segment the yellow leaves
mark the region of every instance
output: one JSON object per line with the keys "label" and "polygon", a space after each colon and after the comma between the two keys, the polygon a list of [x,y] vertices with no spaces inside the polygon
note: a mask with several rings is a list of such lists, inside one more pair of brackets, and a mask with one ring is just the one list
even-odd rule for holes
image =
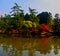
{"label": "yellow leaves", "polygon": [[34,27],[36,28],[37,27],[37,23],[36,22],[28,21],[23,21],[23,25],[29,28],[30,26],[31,28]]}
{"label": "yellow leaves", "polygon": [[28,29],[28,24],[24,24],[24,27],[25,25]]}
{"label": "yellow leaves", "polygon": [[32,28],[32,24],[27,24],[29,25],[27,26]]}
{"label": "yellow leaves", "polygon": [[33,21],[33,25],[36,29],[37,25],[35,22],[34,23]]}
{"label": "yellow leaves", "polygon": [[30,21],[23,21],[23,25],[29,28],[30,27],[32,27],[32,22]]}

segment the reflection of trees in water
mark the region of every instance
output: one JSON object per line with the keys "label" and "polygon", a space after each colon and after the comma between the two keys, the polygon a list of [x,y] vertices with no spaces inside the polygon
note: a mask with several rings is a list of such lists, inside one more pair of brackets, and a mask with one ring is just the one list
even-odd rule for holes
{"label": "reflection of trees in water", "polygon": [[40,42],[40,45],[38,50],[39,50],[41,54],[45,54],[50,53],[51,49],[52,49],[51,45],[51,41],[50,40],[52,39],[48,38],[42,38]]}
{"label": "reflection of trees in water", "polygon": [[[10,54],[15,55],[13,54],[17,55],[17,52],[15,49],[22,51],[23,50],[35,50],[33,51],[29,51],[30,55],[33,56],[32,53],[33,55],[34,51],[38,51],[43,54],[49,53],[51,49],[51,44],[49,43],[50,41],[49,40],[51,39],[47,38],[43,39],[37,38],[22,38],[12,37],[10,38],[2,38],[0,39],[0,43],[3,43],[3,48],[2,46],[3,50],[3,51],[8,52],[9,48],[10,49],[9,54],[12,53]],[[45,43],[43,42],[45,39]],[[11,45],[13,46],[10,46]],[[15,53],[16,53],[16,54],[15,54]]]}
{"label": "reflection of trees in water", "polygon": [[15,49],[10,45],[2,45],[4,44],[0,45],[0,52],[1,56],[20,56],[20,54],[21,54],[19,50]]}
{"label": "reflection of trees in water", "polygon": [[[44,38],[17,38],[17,37],[11,37],[11,38],[9,38],[8,37],[6,38],[3,36],[3,39],[1,35],[1,38],[0,38],[0,44],[3,44],[3,45],[0,45],[0,47],[2,47],[2,51],[3,51],[3,53],[9,54],[10,55],[11,54],[11,55],[21,55],[22,56],[22,52],[23,50],[31,50],[29,51],[30,56],[33,56],[33,54],[35,51],[39,51],[41,54],[47,54],[47,53],[50,53],[52,49],[52,44],[55,47],[53,48],[54,49],[54,52],[55,54],[58,54],[60,48],[60,39],[57,38],[53,38],[51,36],[49,38],[44,37]],[[32,50],[32,51],[31,51]]]}
{"label": "reflection of trees in water", "polygon": [[53,42],[52,40],[54,48],[54,53],[57,54],[58,54],[60,47],[60,38],[57,37],[53,38]]}

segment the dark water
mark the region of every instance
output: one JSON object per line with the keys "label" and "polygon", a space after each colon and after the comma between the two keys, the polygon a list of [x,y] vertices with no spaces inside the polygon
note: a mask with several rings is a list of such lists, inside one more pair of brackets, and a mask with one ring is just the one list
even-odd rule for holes
{"label": "dark water", "polygon": [[56,37],[52,36],[45,37],[47,36],[40,38],[36,36],[37,37],[27,38],[17,37],[13,37],[5,35],[0,34],[0,56],[60,56],[60,37],[59,39],[56,35]]}

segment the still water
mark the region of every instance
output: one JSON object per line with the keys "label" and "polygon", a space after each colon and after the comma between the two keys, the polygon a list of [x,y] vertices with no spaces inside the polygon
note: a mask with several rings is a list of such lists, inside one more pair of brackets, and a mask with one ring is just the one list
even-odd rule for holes
{"label": "still water", "polygon": [[36,37],[27,38],[25,37],[26,38],[22,37],[14,37],[10,36],[3,34],[5,35],[1,34],[0,35],[0,56],[60,56],[60,38],[52,36],[45,36],[41,38],[36,36]]}

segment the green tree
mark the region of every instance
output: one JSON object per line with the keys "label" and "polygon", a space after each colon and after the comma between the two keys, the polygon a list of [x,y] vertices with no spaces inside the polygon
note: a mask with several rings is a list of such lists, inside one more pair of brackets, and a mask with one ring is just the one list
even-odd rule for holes
{"label": "green tree", "polygon": [[2,18],[4,17],[0,17],[0,29],[2,29],[4,25],[4,22]]}
{"label": "green tree", "polygon": [[12,16],[16,16],[16,17],[20,15],[20,13],[23,13],[23,10],[21,9],[21,5],[20,7],[17,3],[14,4],[16,5],[11,8],[13,10],[9,13],[13,13]]}
{"label": "green tree", "polygon": [[47,20],[47,24],[50,26],[54,25],[53,24],[53,18],[51,13],[49,11],[49,15]]}
{"label": "green tree", "polygon": [[36,21],[36,13],[37,15],[36,9],[33,9],[29,8],[30,16],[30,20],[32,21]]}
{"label": "green tree", "polygon": [[21,8],[21,6],[20,6],[16,3],[14,4],[16,5],[11,8],[12,10],[13,11],[9,12],[13,14],[10,16],[14,16],[11,18],[13,18],[11,22],[11,24],[15,27],[19,27],[21,25],[21,21],[25,20],[24,19],[24,12]]}
{"label": "green tree", "polygon": [[40,19],[39,23],[41,24],[46,23],[44,24],[49,24],[50,22],[51,17],[52,19],[51,15],[52,16],[50,12],[43,12],[41,13],[40,13],[36,16]]}
{"label": "green tree", "polygon": [[11,16],[8,14],[9,15],[5,14],[5,16],[3,20],[4,20],[4,25],[6,26],[10,26],[11,22]]}
{"label": "green tree", "polygon": [[55,14],[54,24],[53,29],[55,32],[60,32],[60,16],[59,18],[60,15],[59,14]]}

